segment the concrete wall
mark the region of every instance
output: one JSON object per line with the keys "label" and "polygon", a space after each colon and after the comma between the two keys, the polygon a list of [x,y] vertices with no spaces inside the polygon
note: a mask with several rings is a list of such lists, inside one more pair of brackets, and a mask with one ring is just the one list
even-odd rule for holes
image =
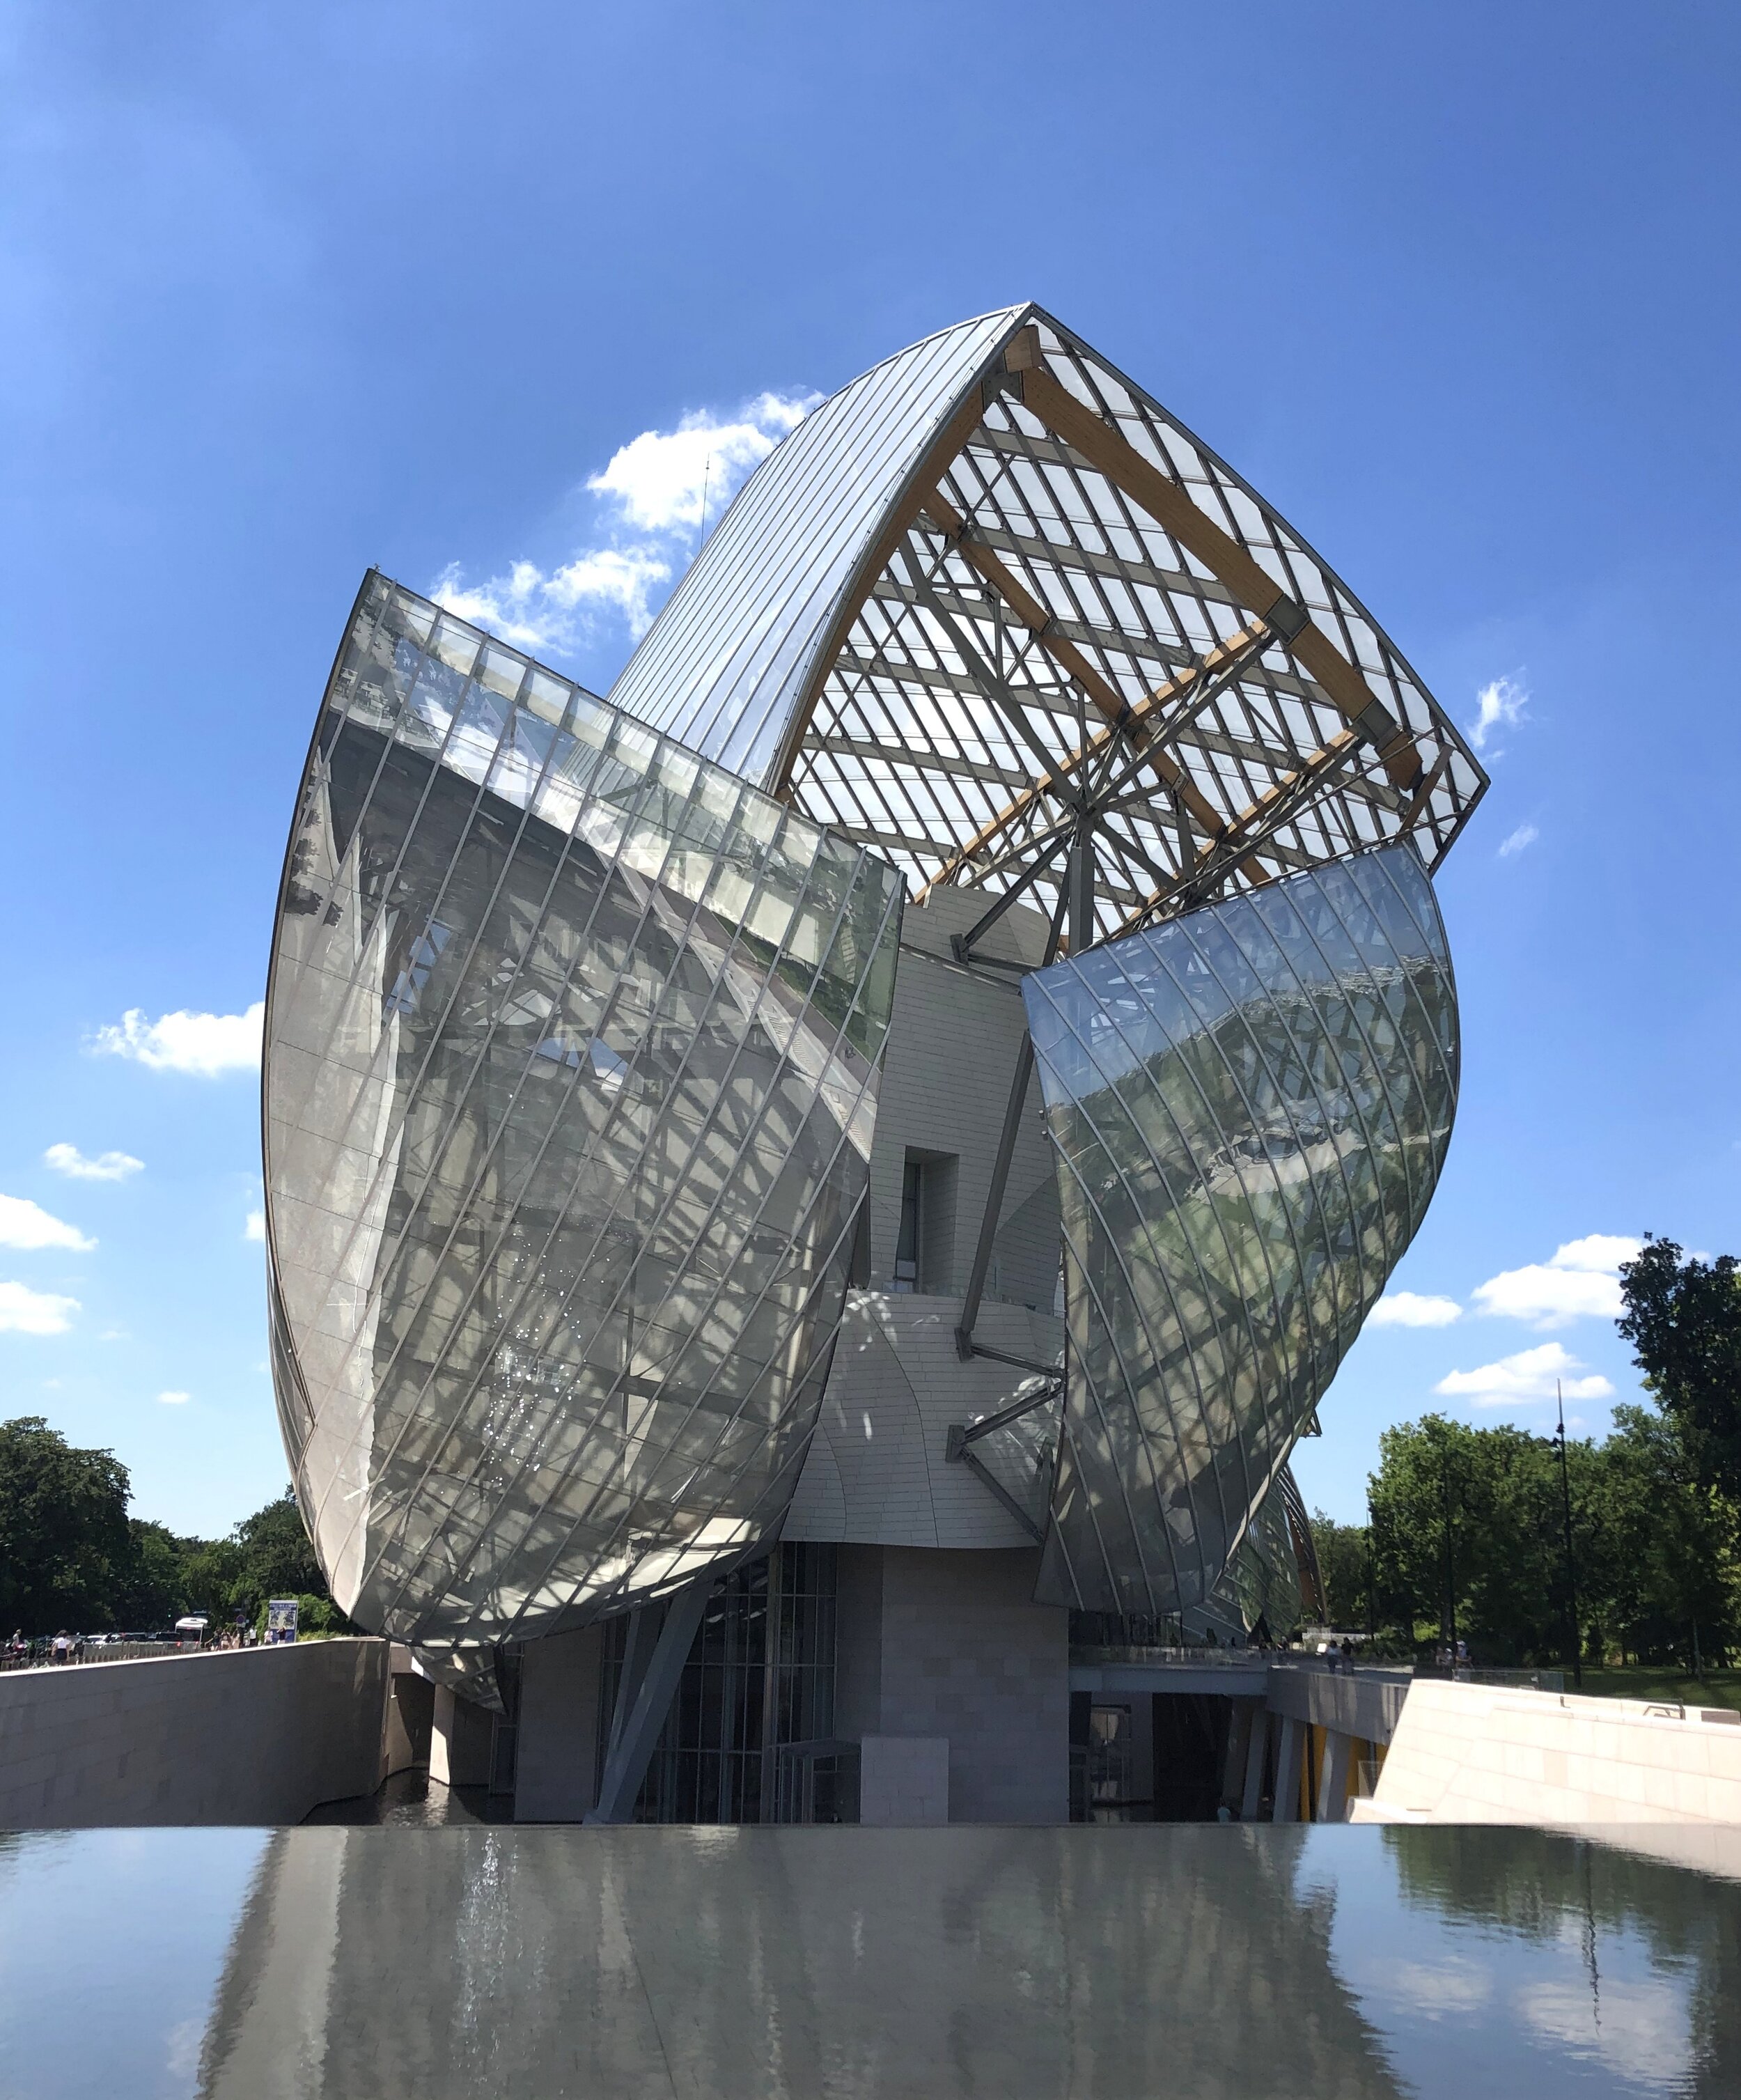
{"label": "concrete wall", "polygon": [[[924,1280],[932,1294],[959,1297],[966,1287],[1025,1019],[1016,980],[1012,973],[967,969],[952,960],[949,938],[971,927],[993,901],[979,893],[944,889],[928,905],[906,909],[870,1167],[870,1202],[871,1283],[886,1290],[893,1280],[904,1168],[909,1150],[932,1162],[955,1159],[954,1174],[940,1176],[941,1213],[932,1219]],[[987,1297],[1051,1313],[1058,1273],[1060,1229],[1055,1175],[1044,1133],[1039,1086],[1034,1083],[1010,1170]],[[1018,905],[1005,915],[985,945],[990,954],[1038,961],[1047,929],[1038,915]]]}
{"label": "concrete wall", "polygon": [[861,1745],[860,1824],[873,1827],[915,1827],[945,1824],[950,1821],[950,1745],[942,1738],[872,1736],[865,1736]]}
{"label": "concrete wall", "polygon": [[866,1560],[848,1565],[837,1651],[837,1728],[842,1735],[947,1740],[949,1820],[959,1823],[1051,1824],[1069,1820],[1068,1613],[1032,1602],[1038,1551],[931,1551],[886,1548],[875,1578]]}
{"label": "concrete wall", "polygon": [[593,1627],[527,1642],[522,1653],[518,1719],[514,1815],[517,1822],[580,1822],[597,1800],[597,1752],[604,1629]]}
{"label": "concrete wall", "polygon": [[1412,1679],[1400,1673],[1388,1676],[1376,1671],[1335,1672],[1276,1663],[1268,1670],[1265,1689],[1267,1704],[1271,1713],[1377,1745],[1389,1744],[1411,1692]]}
{"label": "concrete wall", "polygon": [[[783,1530],[784,1539],[987,1549],[1029,1546],[1031,1537],[967,1466],[945,1458],[949,1427],[994,1412],[1007,1403],[1030,1374],[983,1357],[962,1362],[953,1339],[963,1301],[927,1295],[851,1293],[818,1425]],[[981,1309],[976,1335],[985,1344],[1031,1361],[1053,1361],[1063,1345],[1063,1321],[1020,1307],[990,1304]]]}
{"label": "concrete wall", "polygon": [[177,1657],[9,1673],[0,1677],[0,1827],[21,1829],[158,1824],[293,1824],[320,1802],[372,1793],[380,1780],[389,1650],[382,1640],[338,1639]]}
{"label": "concrete wall", "polygon": [[1741,1727],[1730,1719],[1652,1714],[1641,1703],[1500,1689],[1424,1679],[1413,1685],[1395,1728],[1373,1798],[1354,1803],[1350,1820],[1518,1823],[1550,1825],[1662,1822],[1741,1824]]}

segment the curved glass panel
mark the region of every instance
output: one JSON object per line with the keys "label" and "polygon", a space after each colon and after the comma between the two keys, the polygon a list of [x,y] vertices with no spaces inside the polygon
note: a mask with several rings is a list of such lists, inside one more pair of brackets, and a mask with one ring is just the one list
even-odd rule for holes
{"label": "curved glass panel", "polygon": [[1299,1624],[1302,1611],[1302,1585],[1283,1493],[1289,1472],[1286,1469],[1256,1509],[1240,1542],[1205,1604],[1204,1617],[1220,1632],[1248,1632],[1262,1624],[1272,1635],[1280,1635]]}
{"label": "curved glass panel", "polygon": [[275,927],[263,1083],[275,1367],[283,1427],[317,1549],[340,1604],[362,1623],[438,1651],[574,1625],[725,1564],[778,1529],[814,1417],[844,1295],[849,1236],[866,1189],[879,1057],[891,1007],[901,893],[893,871],[497,642],[373,575],[364,585],[310,753]]}
{"label": "curved glass panel", "polygon": [[610,700],[895,862],[921,901],[940,885],[1026,893],[1045,913],[1057,902],[1060,829],[1076,823],[1081,783],[1091,786],[1099,876],[1091,902],[1098,937],[1109,938],[1408,834],[1435,866],[1479,801],[1487,779],[1468,744],[1347,585],[1257,492],[1141,389],[1057,320],[1030,303],[961,323],[885,360],[807,415],[747,483],[613,687]]}
{"label": "curved glass panel", "polygon": [[1457,1017],[1448,950],[1430,882],[1413,847],[1399,845],[1312,870],[1030,974],[1022,983],[1060,1180],[1069,1328],[1066,1405],[1041,1594],[1050,1601],[1131,1615],[1188,1609],[1205,1603],[1425,1212],[1446,1154],[1457,1092]]}
{"label": "curved glass panel", "polygon": [[941,331],[878,364],[825,401],[778,446],[743,490],[612,689],[610,701],[754,780],[766,774],[792,709],[859,560],[875,542],[916,464],[1025,309],[1011,307]]}

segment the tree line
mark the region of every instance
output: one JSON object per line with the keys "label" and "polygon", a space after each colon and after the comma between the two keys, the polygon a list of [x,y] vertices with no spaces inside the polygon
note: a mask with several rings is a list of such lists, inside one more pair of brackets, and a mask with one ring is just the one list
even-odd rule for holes
{"label": "tree line", "polygon": [[64,1630],[82,1633],[162,1631],[185,1614],[205,1613],[216,1629],[241,1619],[258,1625],[268,1598],[295,1596],[302,1599],[299,1622],[307,1631],[342,1630],[349,1625],[333,1604],[290,1489],[218,1540],[178,1535],[162,1524],[130,1515],[129,1471],[109,1450],[73,1447],[40,1416],[0,1422],[0,1640],[15,1629],[33,1639]]}
{"label": "tree line", "polygon": [[1398,1653],[1463,1639],[1475,1660],[1506,1666],[1615,1660],[1685,1666],[1725,1662],[1741,1648],[1741,1285],[1734,1258],[1689,1259],[1673,1241],[1651,1239],[1620,1273],[1624,1308],[1618,1323],[1655,1405],[1618,1406],[1606,1439],[1558,1441],[1509,1425],[1479,1428],[1435,1413],[1384,1432],[1378,1471],[1369,1478],[1369,1524],[1347,1526],[1315,1515],[1313,1529],[1333,1623],[1367,1631]]}

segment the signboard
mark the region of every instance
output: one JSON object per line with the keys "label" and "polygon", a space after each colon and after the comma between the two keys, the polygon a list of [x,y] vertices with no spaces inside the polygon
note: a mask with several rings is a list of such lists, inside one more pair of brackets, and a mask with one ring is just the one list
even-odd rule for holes
{"label": "signboard", "polygon": [[267,1608],[267,1622],[265,1637],[267,1643],[295,1643],[298,1634],[298,1599],[270,1599]]}

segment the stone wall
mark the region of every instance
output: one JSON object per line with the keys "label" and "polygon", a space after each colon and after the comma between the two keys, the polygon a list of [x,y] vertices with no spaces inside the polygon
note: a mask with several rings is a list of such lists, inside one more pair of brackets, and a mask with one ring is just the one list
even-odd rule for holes
{"label": "stone wall", "polygon": [[1741,1824],[1741,1727],[1725,1709],[1706,1719],[1699,1709],[1650,1712],[1642,1703],[1493,1688],[1437,1680],[1417,1680],[1408,1694],[1372,1799],[1354,1803],[1351,1820],[1519,1823],[1560,1826],[1655,1822]]}
{"label": "stone wall", "polygon": [[0,1675],[0,1829],[168,1824],[282,1824],[298,1823],[319,1802],[372,1793],[380,1780],[390,1649],[385,1641],[351,1638],[142,1661],[23,1670]]}
{"label": "stone wall", "polygon": [[1055,1824],[1069,1820],[1069,1674],[1067,1612],[1033,1603],[1038,1551],[958,1551],[843,1549],[841,1608],[837,1647],[837,1727],[843,1736],[947,1740],[949,1818],[955,1823]]}

